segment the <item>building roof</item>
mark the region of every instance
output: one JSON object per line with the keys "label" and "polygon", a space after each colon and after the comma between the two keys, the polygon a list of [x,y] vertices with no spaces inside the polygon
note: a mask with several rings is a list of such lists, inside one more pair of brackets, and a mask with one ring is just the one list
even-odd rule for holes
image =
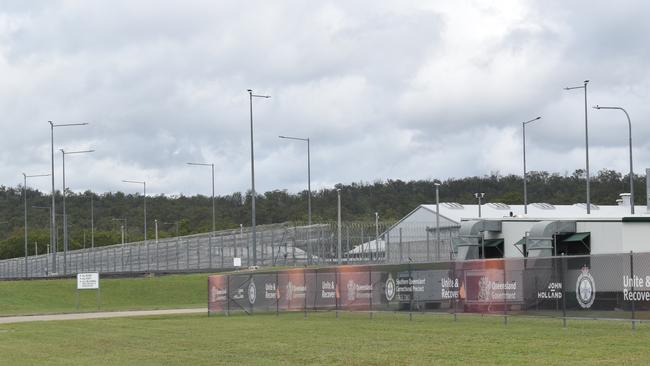
{"label": "building roof", "polygon": [[[586,212],[586,204],[581,203],[570,205],[554,205],[546,203],[532,203],[528,205],[528,214],[524,216],[524,205],[509,205],[501,203],[487,203],[481,205],[481,218],[490,218],[494,219],[507,218],[513,216],[517,218],[544,219],[554,218],[555,219],[561,218],[580,219],[597,219],[601,218],[614,219],[620,219],[624,217],[635,216],[648,217],[650,215],[647,211],[646,206],[635,206],[635,215],[630,215],[630,206],[612,205],[605,205],[599,206],[592,204],[591,212],[588,216]],[[474,204],[472,205],[444,202],[440,204],[440,215],[459,223],[464,219],[469,219],[478,218],[478,205]],[[436,204],[421,204],[418,209],[423,208],[435,214],[436,210]]]}

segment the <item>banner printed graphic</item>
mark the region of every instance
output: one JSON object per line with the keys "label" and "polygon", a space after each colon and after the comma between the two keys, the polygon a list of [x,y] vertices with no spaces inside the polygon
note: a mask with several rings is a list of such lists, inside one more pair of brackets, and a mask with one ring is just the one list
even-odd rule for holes
{"label": "banner printed graphic", "polygon": [[[629,257],[600,256],[596,259],[589,257],[566,258],[564,264],[560,258],[475,261],[409,265],[346,266],[317,269],[294,269],[271,272],[239,273],[229,275],[215,275],[209,277],[208,300],[209,312],[234,311],[286,311],[348,309],[355,310],[401,310],[409,310],[413,301],[413,310],[434,310],[465,312],[502,312],[505,306],[512,312],[561,312],[563,306],[572,311],[611,311],[610,316],[623,318],[634,302],[637,311],[650,310],[650,274],[643,271],[650,266],[637,265],[635,273],[630,272]],[[650,264],[650,253],[642,263]]]}

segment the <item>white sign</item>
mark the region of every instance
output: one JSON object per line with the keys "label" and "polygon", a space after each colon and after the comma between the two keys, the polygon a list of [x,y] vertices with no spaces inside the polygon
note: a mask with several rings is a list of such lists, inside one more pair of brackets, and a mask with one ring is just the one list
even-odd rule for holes
{"label": "white sign", "polygon": [[78,273],[77,276],[77,290],[90,289],[99,289],[99,273]]}
{"label": "white sign", "polygon": [[233,263],[234,267],[241,267],[241,258],[237,257],[234,257],[233,259]]}

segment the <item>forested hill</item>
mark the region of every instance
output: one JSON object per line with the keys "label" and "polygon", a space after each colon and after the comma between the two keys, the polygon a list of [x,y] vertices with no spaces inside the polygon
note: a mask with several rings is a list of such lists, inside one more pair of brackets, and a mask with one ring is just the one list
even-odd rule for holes
{"label": "forested hill", "polygon": [[[414,181],[388,180],[383,182],[342,184],[312,193],[313,222],[332,221],[336,220],[336,189],[341,188],[342,206],[342,220],[347,221],[374,221],[374,212],[378,212],[382,221],[398,220],[418,205],[435,201],[433,181]],[[126,218],[128,241],[142,240],[143,221],[142,196],[119,192],[99,194],[89,192],[79,193],[69,192],[66,201],[71,249],[90,245],[90,197],[94,194],[95,245],[99,246],[120,242],[120,221],[112,220]],[[180,235],[209,231],[211,227],[211,198],[206,196],[159,196],[147,196],[148,237],[153,239],[154,219],[158,219],[161,237],[176,235],[173,222],[180,222]],[[440,200],[464,203],[475,203],[473,192],[486,192],[486,202],[501,202],[520,205],[523,201],[523,181],[521,176],[493,174],[489,176],[446,179],[440,187]],[[547,202],[557,204],[569,204],[586,201],[584,172],[579,170],[570,175],[563,175],[540,172],[529,172],[528,194],[530,202]],[[24,242],[22,187],[2,187],[0,189],[0,222],[8,222],[0,225],[0,259],[22,255]],[[303,222],[307,221],[307,192],[291,194],[281,189],[258,195],[256,202],[258,224],[274,223],[290,221]],[[41,253],[49,240],[49,209],[33,208],[33,206],[50,206],[50,195],[28,189],[28,219],[30,251],[34,252],[33,243],[38,241]],[[250,195],[234,194],[216,198],[216,229],[239,227],[239,224],[250,225]],[[620,193],[629,191],[628,177],[614,171],[604,170],[592,177],[591,188],[592,202],[596,204],[614,204]],[[635,183],[637,204],[646,204],[645,176],[636,176]],[[57,214],[61,214],[60,193],[57,198]],[[63,221],[58,215],[57,226]]]}

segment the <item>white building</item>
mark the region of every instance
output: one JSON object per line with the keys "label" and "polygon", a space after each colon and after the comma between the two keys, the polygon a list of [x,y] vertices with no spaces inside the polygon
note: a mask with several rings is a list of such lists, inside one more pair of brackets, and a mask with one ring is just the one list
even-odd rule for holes
{"label": "white building", "polygon": [[[650,216],[646,206],[635,206],[635,215],[630,214],[630,194],[622,194],[618,205],[597,206],[592,204],[590,215],[586,211],[586,204],[556,205],[545,203],[532,203],[528,205],[528,213],[524,215],[524,206],[499,203],[481,204],[479,216],[479,206],[445,202],[440,204],[439,215],[434,204],[422,204],[391,227],[383,234],[388,248],[386,254],[388,262],[402,262],[411,258],[415,261],[446,260],[453,256],[458,259],[472,259],[486,257],[535,257],[565,254],[569,255],[641,252],[650,252]],[[436,228],[439,228],[440,241],[437,240]]]}

